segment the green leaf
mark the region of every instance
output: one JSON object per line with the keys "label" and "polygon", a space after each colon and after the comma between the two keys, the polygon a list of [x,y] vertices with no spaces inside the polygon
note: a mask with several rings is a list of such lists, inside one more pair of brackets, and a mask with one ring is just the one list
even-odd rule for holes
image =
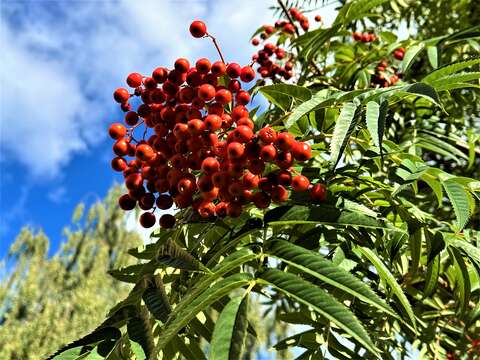
{"label": "green leaf", "polygon": [[259,275],[260,279],[264,281],[289,297],[309,307],[334,323],[352,337],[373,354],[378,356],[378,350],[372,342],[367,332],[359,321],[351,311],[341,303],[319,287],[304,280],[297,275],[280,271],[276,269],[269,269]]}
{"label": "green leaf", "polygon": [[174,241],[172,239],[168,239],[163,246],[159,248],[156,254],[156,260],[170,267],[186,270],[200,270],[200,265],[199,261],[182,248]]}
{"label": "green leaf", "polygon": [[355,0],[342,7],[339,12],[333,24],[340,23],[347,24],[355,20],[360,19],[368,15],[370,10],[388,1],[389,0]]}
{"label": "green leaf", "polygon": [[[162,327],[155,353],[156,354],[168,344],[172,338],[194,318],[196,317],[198,313],[207,309],[212,304],[227,295],[234,290],[247,285],[253,279],[250,275],[242,273],[238,273],[220,280],[198,295],[194,296],[190,293],[186,298],[182,300],[179,304],[180,310],[175,309],[166,324]],[[183,302],[187,302],[187,306],[180,306]]]}
{"label": "green leaf", "polygon": [[166,322],[171,311],[171,309],[165,289],[161,279],[158,275],[148,281],[147,282],[147,286],[143,293],[142,297],[147,307],[150,312],[157,320],[161,320],[162,322]]}
{"label": "green leaf", "polygon": [[248,308],[248,294],[244,296],[239,296],[232,298],[222,311],[216,323],[212,337],[210,352],[210,359],[215,360],[241,360],[248,322],[247,320]]}
{"label": "green leaf", "polygon": [[153,352],[154,354],[154,340],[151,327],[149,318],[148,313],[144,307],[141,307],[136,316],[132,317],[127,320],[127,331],[129,339],[139,344],[142,348],[146,356],[146,359],[154,359]]}
{"label": "green leaf", "polygon": [[277,95],[281,96],[286,95],[293,98],[297,101],[304,102],[308,100],[312,97],[312,93],[308,88],[301,86],[290,84],[273,84],[275,85],[264,86],[258,90],[263,94],[268,94],[269,98],[276,98]]}
{"label": "green leaf", "polygon": [[450,254],[451,254],[455,271],[455,289],[458,294],[458,303],[457,307],[458,311],[461,316],[464,314],[467,309],[469,303],[471,286],[470,281],[468,270],[463,258],[460,253],[457,249],[453,247],[448,248]]}
{"label": "green leaf", "polygon": [[480,64],[480,57],[476,58],[473,58],[456,62],[443,66],[427,75],[422,80],[422,82],[429,84],[436,80],[447,76],[455,73],[459,71],[464,69],[469,68],[477,64]]}
{"label": "green leaf", "polygon": [[438,48],[435,46],[427,46],[427,55],[430,63],[433,68],[436,69],[438,66]]}
{"label": "green leaf", "polygon": [[470,210],[470,204],[473,200],[470,195],[467,191],[464,186],[459,183],[454,179],[448,179],[448,180],[441,182],[449,199],[453,207],[455,213],[456,219],[456,230],[460,231],[464,228],[468,221],[471,215]]}
{"label": "green leaf", "polygon": [[363,247],[357,247],[357,250],[369,260],[374,266],[376,268],[380,278],[388,284],[404,309],[410,320],[410,321],[414,328],[416,328],[416,323],[414,314],[410,304],[405,294],[393,275],[388,268],[376,254],[370,249]]}
{"label": "green leaf", "polygon": [[302,103],[293,110],[291,114],[287,119],[285,123],[285,128],[291,128],[300,118],[309,113],[317,109],[324,104],[330,104],[334,102],[334,100],[328,98],[329,94],[329,89],[324,89],[314,94],[311,99]]}
{"label": "green leaf", "polygon": [[435,89],[431,86],[427,84],[423,83],[416,83],[404,86],[400,88],[398,92],[394,92],[393,94],[396,95],[400,93],[404,92],[406,96],[413,94],[424,98],[431,102],[435,103],[435,104],[440,106],[440,100],[438,95]]}
{"label": "green leaf", "polygon": [[480,72],[464,72],[462,73],[454,74],[440,78],[436,80],[432,81],[432,86],[434,86],[437,91],[443,91],[450,90],[455,88],[473,86],[478,86],[478,84],[471,84],[467,82],[480,79]]}
{"label": "green leaf", "polygon": [[[309,34],[308,42],[303,45],[299,55],[300,59],[304,58],[305,62],[308,63],[313,60],[317,53],[323,48],[325,43],[331,38],[337,34],[340,28],[340,24],[335,24],[330,28],[322,28],[306,33]],[[299,38],[298,40],[301,44],[304,40]]]}
{"label": "green leaf", "polygon": [[414,45],[408,48],[405,54],[401,64],[400,67],[400,71],[403,73],[407,72],[414,60],[424,48],[424,43],[419,43],[421,44]]}
{"label": "green leaf", "polygon": [[440,257],[438,254],[427,266],[427,272],[425,278],[425,284],[423,294],[424,298],[430,297],[438,287],[438,280],[440,269]]}
{"label": "green leaf", "polygon": [[382,145],[381,147],[384,131],[386,115],[388,110],[388,102],[384,100],[381,104],[371,101],[366,104],[366,118],[367,128],[374,143],[380,150],[382,153]]}
{"label": "green leaf", "polygon": [[283,240],[274,240],[268,247],[267,254],[277,258],[296,268],[317,278],[324,282],[337,288],[377,308],[382,311],[391,315],[396,316],[392,309],[365,283],[324,257],[318,253],[303,248]]}
{"label": "green leaf", "polygon": [[354,128],[356,123],[355,118],[355,114],[357,109],[357,105],[352,102],[349,102],[344,105],[336,122],[330,146],[331,161],[335,168],[338,163],[348,142],[349,137]]}

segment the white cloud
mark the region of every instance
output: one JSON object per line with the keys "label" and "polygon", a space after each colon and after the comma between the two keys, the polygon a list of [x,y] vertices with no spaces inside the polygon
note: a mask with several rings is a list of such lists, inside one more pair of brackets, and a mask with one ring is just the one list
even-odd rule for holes
{"label": "white cloud", "polygon": [[64,203],[68,201],[66,197],[67,195],[67,191],[66,187],[62,186],[54,187],[54,188],[46,194],[49,200],[56,204],[59,204]]}
{"label": "white cloud", "polygon": [[215,48],[207,39],[193,39],[188,32],[188,26],[193,19],[203,19],[212,33],[218,38],[227,59],[233,61],[248,62],[253,51],[248,42],[250,34],[270,17],[269,2],[247,1],[243,0],[204,2],[157,1],[153,0],[139,2],[123,0],[119,2],[30,2],[26,10],[25,4],[15,2],[2,5],[2,16],[0,51],[3,55],[0,77],[1,106],[0,115],[0,148],[5,160],[17,162],[26,167],[36,180],[53,179],[75,154],[85,151],[104,139],[107,123],[116,121],[111,94],[115,88],[122,85],[126,75],[132,71],[149,73],[157,66],[172,66],[176,57],[189,57],[192,61],[201,56],[215,56]]}

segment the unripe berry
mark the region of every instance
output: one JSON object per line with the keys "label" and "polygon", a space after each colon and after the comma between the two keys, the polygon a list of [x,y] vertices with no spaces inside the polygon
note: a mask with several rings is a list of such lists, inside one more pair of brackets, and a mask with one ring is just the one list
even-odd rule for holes
{"label": "unripe berry", "polygon": [[298,175],[293,178],[291,184],[292,189],[297,192],[303,192],[307,191],[310,185],[310,182],[308,178],[302,175]]}
{"label": "unripe berry", "polygon": [[270,162],[274,160],[277,153],[276,148],[272,145],[266,145],[261,149],[260,156],[265,162]]}
{"label": "unripe berry", "polygon": [[207,29],[205,23],[197,20],[192,22],[189,29],[192,36],[196,38],[200,38],[206,35],[207,31]]}
{"label": "unripe berry", "polygon": [[119,88],[117,89],[116,89],[113,95],[115,101],[119,103],[126,103],[130,97],[129,91],[124,88]]}
{"label": "unripe berry", "polygon": [[154,156],[155,154],[153,150],[149,145],[145,144],[141,144],[137,146],[135,154],[138,159],[142,161],[147,161],[151,160]]}
{"label": "unripe berry", "polygon": [[132,198],[129,194],[125,194],[121,196],[120,196],[118,200],[118,203],[121,209],[127,211],[132,210],[135,208],[136,204],[136,200]]}
{"label": "unripe berry", "polygon": [[240,76],[242,68],[241,68],[239,64],[235,63],[231,63],[227,66],[226,71],[227,75],[231,78],[237,78]]}
{"label": "unripe berry", "polygon": [[324,202],[327,198],[327,189],[325,185],[321,183],[317,183],[317,184],[313,186],[310,190],[310,197],[313,202],[318,203]]}
{"label": "unripe berry", "polygon": [[141,74],[137,73],[132,73],[130,74],[129,74],[126,80],[126,81],[129,87],[136,88],[140,86],[141,86],[143,78]]}
{"label": "unripe berry", "polygon": [[240,77],[243,82],[248,82],[252,81],[255,77],[255,72],[252,67],[248,66],[246,66],[241,69]]}
{"label": "unripe berry", "polygon": [[161,227],[164,228],[172,228],[175,224],[176,219],[175,218],[173,215],[169,214],[165,214],[161,216],[159,222]]}
{"label": "unripe berry", "polygon": [[198,89],[198,96],[201,100],[206,101],[212,100],[215,96],[216,93],[215,88],[215,87],[209,84],[202,84]]}
{"label": "unripe berry", "polygon": [[238,159],[242,157],[244,153],[245,148],[243,147],[245,146],[238,142],[230,142],[232,143],[228,144],[227,149],[228,158],[231,159]]}
{"label": "unripe berry", "polygon": [[127,168],[127,164],[126,160],[122,157],[114,157],[116,158],[112,159],[111,164],[112,169],[119,172],[123,171]]}
{"label": "unripe berry", "polygon": [[124,125],[123,125],[119,123],[115,123],[110,126],[108,131],[111,138],[117,140],[122,138],[126,135],[127,131],[127,130]]}
{"label": "unripe berry", "polygon": [[276,139],[277,138],[277,134],[275,130],[269,126],[266,126],[259,131],[258,136],[261,141],[265,144],[269,144],[273,143]]}
{"label": "unripe berry", "polygon": [[211,65],[210,61],[206,58],[202,58],[196,61],[196,68],[199,73],[204,74],[208,73],[210,70],[212,65]]}
{"label": "unripe berry", "polygon": [[291,152],[294,157],[297,161],[302,161],[300,162],[306,161],[311,158],[311,149],[310,145],[304,142],[296,142],[293,146]]}

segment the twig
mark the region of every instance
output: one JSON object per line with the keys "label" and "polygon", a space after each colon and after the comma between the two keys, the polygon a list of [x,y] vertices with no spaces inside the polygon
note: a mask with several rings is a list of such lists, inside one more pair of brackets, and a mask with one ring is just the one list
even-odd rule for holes
{"label": "twig", "polygon": [[210,38],[212,41],[218,52],[221,59],[223,63],[226,63],[220,48],[217,41],[215,37],[210,34],[207,33],[206,36]]}

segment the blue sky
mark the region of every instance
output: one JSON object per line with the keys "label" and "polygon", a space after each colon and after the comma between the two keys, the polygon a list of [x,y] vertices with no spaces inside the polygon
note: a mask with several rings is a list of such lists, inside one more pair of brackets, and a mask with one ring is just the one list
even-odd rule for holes
{"label": "blue sky", "polygon": [[157,66],[172,66],[176,57],[184,57],[194,60],[200,57],[218,58],[214,48],[207,39],[194,39],[189,35],[188,26],[193,19],[202,19],[219,41],[226,58],[244,64],[248,62],[254,50],[249,44],[250,35],[261,25],[274,22],[269,7],[274,2],[267,0],[207,0],[137,1],[129,0],[23,1],[3,0],[0,9],[0,52],[3,56],[0,71],[0,258],[2,258],[21,227],[26,224],[43,229],[52,241],[52,250],[56,249],[61,238],[61,230],[70,220],[73,209],[79,201],[91,202],[104,196],[115,180],[121,181],[121,177],[110,170],[111,142],[106,135],[108,124],[120,120],[122,115],[112,101],[111,94],[116,87],[123,86],[126,75],[134,71],[148,74]]}

